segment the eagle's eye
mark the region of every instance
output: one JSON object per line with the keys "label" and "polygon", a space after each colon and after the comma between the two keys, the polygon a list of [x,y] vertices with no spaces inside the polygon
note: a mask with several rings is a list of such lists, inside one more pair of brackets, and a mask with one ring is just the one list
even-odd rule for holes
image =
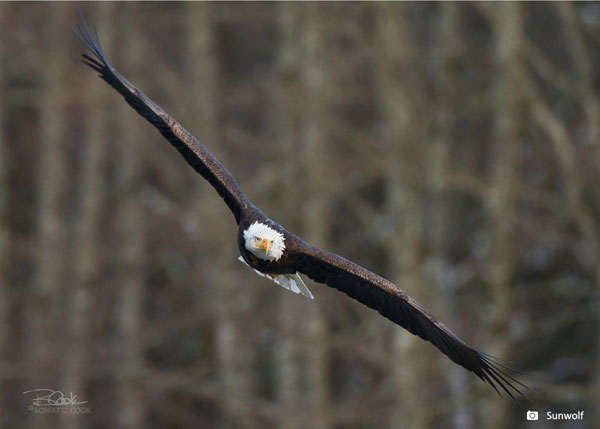
{"label": "eagle's eye", "polygon": [[255,237],[254,239],[255,243],[260,243],[262,241],[259,237]]}

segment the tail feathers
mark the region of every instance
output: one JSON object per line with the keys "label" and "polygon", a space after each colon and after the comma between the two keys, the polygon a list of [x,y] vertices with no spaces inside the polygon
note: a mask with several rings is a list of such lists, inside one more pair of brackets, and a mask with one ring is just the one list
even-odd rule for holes
{"label": "tail feathers", "polygon": [[308,288],[303,281],[298,273],[287,275],[279,275],[273,279],[274,282],[282,287],[291,291],[297,294],[300,294],[310,299],[314,299],[314,297]]}
{"label": "tail feathers", "polygon": [[[290,291],[304,296],[312,300],[314,297],[298,273],[292,274],[281,274],[274,276],[266,274],[254,269],[257,274],[263,277],[267,278],[271,280],[278,285]],[[237,259],[247,265],[248,265],[240,255]]]}

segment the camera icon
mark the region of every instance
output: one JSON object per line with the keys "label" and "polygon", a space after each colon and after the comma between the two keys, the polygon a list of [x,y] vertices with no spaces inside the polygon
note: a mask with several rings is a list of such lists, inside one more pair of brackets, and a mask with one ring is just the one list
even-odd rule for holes
{"label": "camera icon", "polygon": [[538,420],[539,416],[538,415],[538,411],[527,411],[526,416],[527,420],[534,421]]}

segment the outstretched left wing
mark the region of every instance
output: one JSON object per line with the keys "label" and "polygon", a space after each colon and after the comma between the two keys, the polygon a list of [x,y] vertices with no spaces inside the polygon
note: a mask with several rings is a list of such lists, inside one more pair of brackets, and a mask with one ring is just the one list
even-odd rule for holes
{"label": "outstretched left wing", "polygon": [[490,385],[499,393],[498,386],[516,400],[515,394],[526,397],[517,386],[528,388],[512,377],[503,368],[510,370],[494,358],[475,349],[463,341],[441,322],[432,315],[419,303],[394,284],[364,268],[338,255],[311,246],[297,238],[288,244],[289,251],[294,253],[290,257],[290,264],[298,271],[306,275],[313,280],[337,289],[363,304],[377,311],[385,317],[435,346],[453,361],[475,374]]}
{"label": "outstretched left wing", "polygon": [[213,186],[234,214],[237,223],[239,224],[242,211],[252,205],[251,203],[234,178],[218,160],[193,136],[155,103],[127,80],[110,65],[101,47],[97,33],[94,26],[94,37],[90,32],[82,15],[82,23],[77,25],[74,31],[76,35],[92,53],[93,57],[83,54],[85,64],[100,73],[100,77],[120,93],[131,107],[158,129],[183,156],[187,162]]}

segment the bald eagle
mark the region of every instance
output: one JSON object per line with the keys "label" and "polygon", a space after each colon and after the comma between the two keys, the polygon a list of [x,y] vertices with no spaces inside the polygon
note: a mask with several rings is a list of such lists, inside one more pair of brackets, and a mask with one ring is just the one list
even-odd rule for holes
{"label": "bald eagle", "polygon": [[479,351],[467,344],[396,285],[359,265],[336,254],[311,246],[262,213],[248,198],[234,178],[218,160],[193,136],[154,102],[128,81],[109,63],[102,49],[95,26],[93,37],[82,15],[82,22],[73,29],[76,35],[93,55],[83,54],[83,62],[99,73],[100,77],[122,95],[127,103],[140,115],[152,124],[181,154],[190,165],[213,186],[232,212],[238,225],[238,245],[241,256],[238,258],[262,276],[291,291],[313,299],[312,295],[300,276],[302,274],[315,281],[339,290],[426,341],[430,342],[455,363],[472,372],[489,384],[500,394],[502,390],[515,400],[517,396],[525,396],[519,387],[528,388],[506,372],[511,369],[495,358]]}

